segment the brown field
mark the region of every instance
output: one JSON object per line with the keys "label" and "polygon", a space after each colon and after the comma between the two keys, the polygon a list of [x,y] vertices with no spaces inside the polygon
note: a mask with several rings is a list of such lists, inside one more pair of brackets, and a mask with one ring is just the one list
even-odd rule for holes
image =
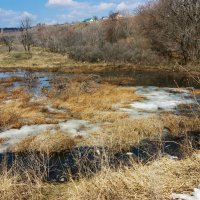
{"label": "brown field", "polygon": [[[115,111],[115,107],[128,107],[131,102],[140,100],[142,98],[137,96],[133,88],[125,88],[113,84],[120,82],[124,84],[135,80],[115,79],[103,79],[98,81],[90,77],[80,77],[70,80],[55,80],[55,86],[45,92],[46,97],[33,100],[32,95],[27,92],[25,88],[17,88],[10,91],[5,90],[4,88],[15,81],[22,81],[14,78],[2,80],[0,82],[0,129],[4,130],[12,128],[19,128],[25,125],[46,124],[55,124],[73,118],[87,120],[93,123],[99,123],[101,128],[100,130],[83,137],[79,136],[73,137],[66,133],[57,130],[53,132],[47,131],[35,136],[30,136],[15,145],[11,150],[18,152],[30,151],[31,152],[38,151],[47,153],[58,152],[82,146],[100,146],[108,148],[114,152],[125,151],[129,151],[130,147],[138,144],[145,139],[150,139],[159,140],[163,135],[164,128],[168,130],[170,134],[175,135],[186,133],[189,131],[200,131],[200,120],[198,116],[179,116],[171,114],[162,114],[148,118],[138,119],[132,119],[127,114]],[[53,200],[57,199],[62,200],[94,200],[98,199],[107,200],[123,200],[133,199],[137,200],[170,199],[171,192],[184,193],[188,193],[192,192],[193,188],[198,186],[200,178],[199,174],[200,158],[198,151],[181,160],[174,160],[167,157],[161,157],[145,164],[133,162],[132,166],[113,169],[106,166],[98,173],[89,178],[81,177],[80,180],[71,180],[67,183],[59,184],[55,184],[45,183],[32,172],[24,172],[23,177],[19,174],[5,168],[0,175],[0,197],[5,200],[21,200],[25,199],[38,200]],[[51,53],[34,47],[32,54],[17,53],[5,54],[0,54],[0,65],[4,67],[2,70],[14,70],[18,67],[22,67],[29,68],[33,70],[45,70],[73,72],[81,73],[84,72],[98,72],[107,70],[110,64],[100,63],[95,64],[79,63],[69,59],[66,55]],[[136,66],[125,65],[121,67],[126,69]],[[6,143],[6,139],[0,139],[0,144]],[[199,91],[195,89],[194,94],[199,95]],[[60,81],[64,87],[60,90]],[[49,109],[49,107],[57,111],[55,112]],[[62,108],[65,112],[59,112]]]}

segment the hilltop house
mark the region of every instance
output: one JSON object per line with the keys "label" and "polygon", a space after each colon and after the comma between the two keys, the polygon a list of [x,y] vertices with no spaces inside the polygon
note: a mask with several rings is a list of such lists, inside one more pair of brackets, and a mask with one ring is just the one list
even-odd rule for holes
{"label": "hilltop house", "polygon": [[94,19],[93,18],[89,18],[84,20],[81,22],[88,23],[94,22]]}

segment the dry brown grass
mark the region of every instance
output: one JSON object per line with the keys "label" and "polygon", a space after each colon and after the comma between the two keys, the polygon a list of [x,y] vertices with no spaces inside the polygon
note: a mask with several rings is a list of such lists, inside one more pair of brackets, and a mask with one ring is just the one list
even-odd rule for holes
{"label": "dry brown grass", "polygon": [[24,125],[38,124],[48,122],[43,114],[39,112],[39,108],[32,106],[25,106],[24,102],[18,101],[13,101],[6,104],[0,105],[1,117],[1,121],[0,119],[1,125],[1,127],[10,128],[19,128]]}
{"label": "dry brown grass", "polygon": [[[32,96],[31,94],[26,92],[27,91],[23,88],[16,88],[11,91],[4,94],[2,90],[2,99],[3,98],[0,104],[0,115],[1,113],[0,122],[0,127],[3,128],[19,128],[24,125],[45,124],[55,124],[59,122],[61,120],[65,120],[71,118],[70,113],[64,112],[53,112],[49,111],[46,107],[46,105],[47,107],[49,102],[45,99],[39,99],[36,101],[31,101]],[[10,100],[6,102],[5,100]]]}
{"label": "dry brown grass", "polygon": [[189,131],[200,131],[200,120],[198,116],[189,117],[183,116],[179,116],[171,114],[161,115],[161,119],[163,122],[163,126],[169,129],[171,133],[175,135],[176,134],[185,133]]}
{"label": "dry brown grass", "polygon": [[33,47],[30,54],[24,53],[24,49],[23,49],[22,45],[15,44],[15,50],[10,53],[9,54],[1,44],[0,47],[0,62],[1,70],[15,70],[20,68],[25,69],[29,69],[37,71],[37,70],[54,71],[81,73],[95,73],[116,70],[126,71],[131,70],[161,71],[166,72],[177,71],[188,75],[188,71],[193,75],[199,74],[199,65],[187,64],[187,71],[182,69],[182,67],[173,64],[171,65],[167,64],[157,65],[152,66],[140,65],[141,64],[136,65],[120,62],[113,64],[113,62],[109,63],[101,62],[92,63],[86,62],[81,62],[70,59],[67,54],[55,53],[50,52],[46,49],[44,49],[37,47]]}
{"label": "dry brown grass", "polygon": [[196,89],[192,91],[193,96],[197,96],[200,95],[200,89]]}
{"label": "dry brown grass", "polygon": [[8,54],[7,52],[1,52],[0,57],[0,65],[4,67],[5,68],[11,68],[15,67],[20,68],[46,68],[56,68],[63,67],[70,64],[73,65],[74,61],[70,60],[67,55],[57,54],[59,53],[53,53],[43,50],[44,49],[34,47],[32,50],[31,54],[23,53],[25,52],[21,49],[19,49]]}
{"label": "dry brown grass", "polygon": [[64,107],[69,109],[74,115],[78,115],[80,118],[94,122],[104,121],[108,120],[109,121],[113,121],[117,119],[126,117],[128,115],[114,112],[113,105],[115,104],[119,104],[123,107],[129,103],[141,99],[134,93],[134,89],[115,86],[107,84],[100,84],[92,85],[91,91],[84,91],[82,88],[82,83],[75,81],[76,82],[71,82],[69,86],[67,91],[63,91],[61,96],[55,98],[53,103],[59,107]]}
{"label": "dry brown grass", "polygon": [[50,153],[56,152],[60,152],[64,150],[68,150],[76,146],[76,140],[68,134],[57,131],[58,132],[51,132],[47,131],[36,136],[30,136],[21,141],[15,145],[12,149],[16,152],[35,151]]}
{"label": "dry brown grass", "polygon": [[0,88],[0,101],[1,101],[5,100],[8,96],[8,92],[3,88]]}
{"label": "dry brown grass", "polygon": [[0,138],[0,145],[5,143],[6,142],[8,138]]}
{"label": "dry brown grass", "polygon": [[3,172],[0,176],[0,199],[5,200],[41,200],[45,199],[45,196],[43,195],[43,191],[45,187],[45,186],[39,179],[35,178],[33,183],[31,180],[28,173],[24,172],[24,174],[26,174],[25,180],[27,181],[22,181],[20,175],[11,173],[12,172],[5,169]]}
{"label": "dry brown grass", "polygon": [[32,94],[28,93],[25,88],[21,87],[18,87],[14,88],[14,89],[10,91],[10,98],[8,99],[13,100],[19,99],[25,103],[29,101],[30,101],[30,100],[32,96]]}
{"label": "dry brown grass", "polygon": [[18,128],[22,126],[22,122],[20,117],[19,117],[18,113],[17,113],[13,110],[11,108],[8,110],[5,108],[0,108],[0,131],[1,129],[4,130],[2,129],[13,128]]}
{"label": "dry brown grass", "polygon": [[85,199],[90,200],[94,200],[98,199],[105,200],[122,200],[120,199],[129,200],[138,200],[145,199],[143,200],[164,199],[169,200],[172,193],[188,193],[192,192],[194,188],[198,186],[200,178],[200,152],[193,153],[193,155],[182,160],[175,160],[165,157],[160,158],[157,160],[152,161],[144,165],[139,163],[134,163],[130,166],[116,169],[116,170],[106,167],[96,174],[89,178],[82,177],[79,181],[74,181],[72,180],[68,183],[54,185],[42,183],[36,176],[30,176],[28,171],[23,173],[24,180],[19,174],[13,174],[6,170],[0,176],[0,195],[2,199],[9,200],[23,200],[21,199],[42,200],[44,199],[53,200],[57,199],[62,200],[81,200]]}
{"label": "dry brown grass", "polygon": [[0,79],[0,84],[13,84],[11,83],[18,81],[16,82],[23,81],[24,81],[24,78],[20,77],[9,77],[11,78],[6,78]]}
{"label": "dry brown grass", "polygon": [[98,199],[105,200],[131,200],[129,199],[138,200],[146,200],[161,199],[165,200],[170,199],[170,194],[174,192],[177,193],[188,193],[192,192],[193,188],[198,186],[200,178],[200,154],[198,153],[187,159],[177,161],[166,158],[161,158],[158,160],[154,161],[150,164],[146,165],[135,164],[131,167],[123,169],[119,169],[116,171],[110,169],[106,169],[102,171],[91,179],[87,179],[83,178],[78,182],[73,182],[66,186],[58,187],[57,195],[59,192],[59,196],[56,196],[56,191],[49,199],[55,199],[59,197],[59,199],[80,200],[86,199],[89,200],[94,200]]}
{"label": "dry brown grass", "polygon": [[111,123],[106,124],[102,125],[100,131],[89,135],[83,142],[83,144],[90,145],[106,146],[115,151],[118,152],[122,150],[128,151],[131,146],[139,144],[142,140],[147,139],[151,139],[160,140],[163,136],[163,132],[166,127],[169,131],[169,134],[176,135],[185,134],[191,131],[200,131],[200,119],[196,117],[186,117],[169,114],[170,115],[162,115],[158,117],[146,118],[137,119],[125,118],[120,118],[116,119]]}
{"label": "dry brown grass", "polygon": [[142,140],[146,138],[155,138],[155,136],[158,140],[162,135],[163,127],[163,123],[156,118],[146,119],[130,119],[126,118],[128,119],[121,119],[117,120],[113,123],[107,124],[102,127],[104,129],[100,132],[96,133],[90,135],[87,140],[90,145],[94,144],[108,147],[114,151],[118,152],[122,150],[129,150],[130,147],[137,144]]}

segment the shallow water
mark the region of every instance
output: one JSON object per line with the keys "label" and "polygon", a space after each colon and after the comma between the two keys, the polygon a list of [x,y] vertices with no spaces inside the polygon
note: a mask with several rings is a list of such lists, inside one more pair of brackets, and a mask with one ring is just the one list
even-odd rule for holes
{"label": "shallow water", "polygon": [[7,86],[8,91],[17,87],[25,87],[28,91],[29,92],[33,93],[36,96],[40,95],[43,92],[41,92],[44,87],[47,88],[51,87],[52,81],[55,79],[69,78],[73,76],[72,74],[68,74],[49,72],[38,72],[24,71],[18,70],[20,71],[12,72],[0,72],[0,80],[2,80],[8,78],[23,78],[20,80],[14,81],[12,85]]}
{"label": "shallow water", "polygon": [[[114,83],[123,86],[146,86],[165,87],[174,88],[181,87],[185,88],[187,87],[200,88],[200,84],[195,81],[193,77],[191,77],[178,73],[172,72],[174,73],[164,72],[140,71],[136,70],[126,71],[113,70],[108,72],[102,72],[98,74],[103,78],[110,79],[118,77],[127,80],[124,82],[120,80]],[[37,95],[41,94],[41,89],[44,87],[51,87],[53,79],[59,80],[66,79],[76,76],[76,75],[71,73],[51,72],[34,72],[22,70],[19,70],[15,72],[0,72],[0,80],[2,79],[16,77],[24,78],[23,81],[15,81],[12,85],[7,88],[12,89],[16,87],[26,86],[30,92]],[[79,74],[82,76],[88,76],[88,74]]]}
{"label": "shallow water", "polygon": [[114,70],[116,69],[108,71],[102,72],[99,74],[103,77],[112,77],[130,78],[134,79],[125,83],[119,82],[120,85],[133,86],[148,86],[167,87],[173,88],[182,87],[187,87],[200,88],[200,84],[191,76],[177,72],[168,72],[158,71],[138,70],[123,70],[123,71],[119,69]]}

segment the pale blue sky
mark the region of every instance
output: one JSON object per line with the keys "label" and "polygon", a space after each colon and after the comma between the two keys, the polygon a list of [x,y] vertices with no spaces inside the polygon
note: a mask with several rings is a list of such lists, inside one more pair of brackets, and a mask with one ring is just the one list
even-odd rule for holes
{"label": "pale blue sky", "polygon": [[95,0],[97,1],[91,0],[86,1],[84,0],[0,0],[0,27],[14,27],[12,26],[18,27],[22,18],[27,16],[31,18],[35,24],[40,22],[49,24],[69,22],[76,21],[81,21],[86,18],[91,17],[95,15],[99,17],[106,16],[108,15],[110,11],[127,10],[133,10],[140,5],[148,1],[146,0]]}

